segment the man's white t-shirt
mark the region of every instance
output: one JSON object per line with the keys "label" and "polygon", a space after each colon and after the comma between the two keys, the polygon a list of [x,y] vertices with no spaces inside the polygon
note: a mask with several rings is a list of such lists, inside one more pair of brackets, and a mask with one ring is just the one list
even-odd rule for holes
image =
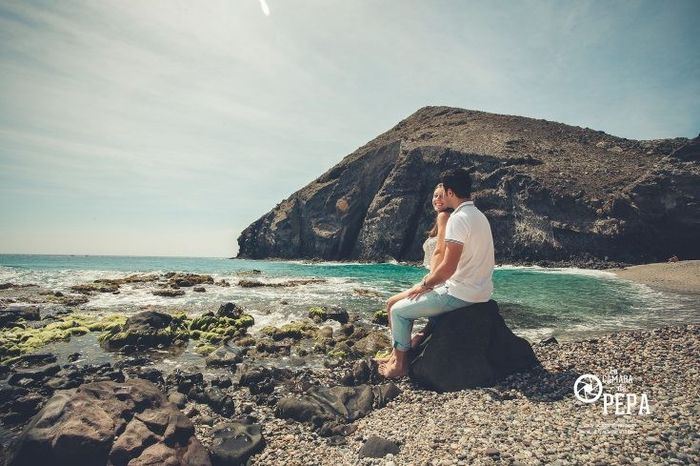
{"label": "man's white t-shirt", "polygon": [[473,201],[465,201],[456,208],[449,218],[446,226],[445,241],[459,243],[463,245],[462,253],[456,271],[445,283],[448,289],[448,294],[464,301],[475,303],[489,301],[492,295],[493,289],[492,276],[495,264],[493,240],[489,222],[485,215],[474,205]]}

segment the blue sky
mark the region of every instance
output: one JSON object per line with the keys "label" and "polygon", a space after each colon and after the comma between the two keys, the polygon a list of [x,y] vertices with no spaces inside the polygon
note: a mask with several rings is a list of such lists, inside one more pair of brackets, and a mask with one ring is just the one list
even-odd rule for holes
{"label": "blue sky", "polygon": [[308,183],[347,154],[425,105],[444,105],[542,118],[601,130],[635,140],[696,135],[700,132],[700,1],[534,1],[530,2],[266,0],[271,14],[265,15],[258,0],[203,1],[141,0],[36,2],[0,0],[0,253],[31,253],[232,256],[239,232],[289,194]]}

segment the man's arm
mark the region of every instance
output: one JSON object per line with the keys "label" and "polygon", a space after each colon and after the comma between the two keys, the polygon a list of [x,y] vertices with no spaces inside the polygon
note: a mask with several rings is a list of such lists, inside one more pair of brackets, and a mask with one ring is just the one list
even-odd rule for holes
{"label": "man's arm", "polygon": [[463,248],[463,244],[455,241],[445,241],[445,255],[442,262],[438,265],[436,269],[426,276],[421,283],[415,286],[409,291],[408,298],[414,299],[448,280],[455,272],[461,256]]}
{"label": "man's arm", "polygon": [[441,264],[424,279],[423,284],[428,288],[433,288],[447,281],[455,272],[459,263],[463,249],[463,245],[464,244],[452,241],[445,241],[445,254]]}

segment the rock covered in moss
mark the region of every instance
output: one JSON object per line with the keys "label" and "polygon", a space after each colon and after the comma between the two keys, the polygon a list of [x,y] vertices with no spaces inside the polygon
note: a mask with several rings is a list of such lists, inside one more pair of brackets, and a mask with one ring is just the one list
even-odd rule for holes
{"label": "rock covered in moss", "polygon": [[270,336],[274,341],[278,341],[287,338],[294,340],[300,340],[306,338],[312,338],[316,337],[319,328],[313,323],[306,321],[296,321],[277,327],[266,326],[260,331],[265,335]]}
{"label": "rock covered in moss", "polygon": [[200,340],[199,344],[195,347],[195,351],[205,356],[209,355],[217,349],[217,345],[226,340],[233,337],[241,337],[246,334],[248,328],[254,325],[254,318],[245,312],[241,307],[229,302],[221,305],[216,313],[210,312],[206,313],[191,320],[188,325],[191,339]]}
{"label": "rock covered in moss", "polygon": [[382,309],[378,310],[373,313],[372,322],[379,325],[388,325],[388,314],[386,309]]}
{"label": "rock covered in moss", "polygon": [[0,362],[8,363],[18,356],[34,351],[52,342],[68,340],[72,337],[86,334],[92,331],[100,331],[111,330],[127,321],[125,317],[117,315],[104,316],[100,315],[74,314],[65,317],[59,321],[50,323],[41,327],[30,327],[22,325],[0,330]]}
{"label": "rock covered in moss", "polygon": [[100,337],[100,342],[105,349],[112,350],[118,350],[130,345],[140,348],[152,348],[160,345],[169,346],[186,342],[189,338],[189,332],[186,325],[184,315],[175,316],[157,311],[143,311],[128,318],[125,324],[114,328]]}
{"label": "rock covered in moss", "polygon": [[329,320],[334,320],[342,324],[349,322],[349,316],[347,310],[332,306],[316,306],[309,309],[308,317],[311,318],[314,322],[319,323]]}

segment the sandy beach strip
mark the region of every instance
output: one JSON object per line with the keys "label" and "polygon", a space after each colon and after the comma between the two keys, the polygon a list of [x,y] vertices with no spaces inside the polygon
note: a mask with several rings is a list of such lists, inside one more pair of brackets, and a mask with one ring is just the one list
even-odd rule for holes
{"label": "sandy beach strip", "polygon": [[615,273],[618,277],[647,285],[657,290],[688,294],[700,294],[700,260],[688,260],[675,262],[655,263],[628,267],[620,269],[610,269],[609,271]]}

